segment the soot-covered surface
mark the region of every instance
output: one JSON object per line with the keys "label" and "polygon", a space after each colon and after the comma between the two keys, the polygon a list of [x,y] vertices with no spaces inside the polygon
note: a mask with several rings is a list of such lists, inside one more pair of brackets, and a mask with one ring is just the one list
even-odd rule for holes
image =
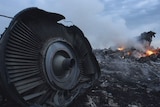
{"label": "soot-covered surface", "polygon": [[160,60],[157,56],[156,60],[148,60],[148,58],[141,60],[136,58],[123,56],[122,52],[118,51],[113,51],[108,49],[104,49],[102,50],[94,50],[94,52],[99,63],[101,68],[102,74],[100,78],[94,87],[84,95],[75,100],[71,107],[124,107],[160,107]]}

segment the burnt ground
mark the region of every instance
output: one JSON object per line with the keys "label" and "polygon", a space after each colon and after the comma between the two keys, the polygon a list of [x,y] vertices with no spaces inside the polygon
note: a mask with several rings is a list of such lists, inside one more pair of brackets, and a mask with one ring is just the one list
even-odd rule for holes
{"label": "burnt ground", "polygon": [[124,53],[117,51],[113,51],[106,49],[102,50],[94,50],[94,52],[99,63],[101,70],[102,73],[100,78],[97,82],[95,86],[85,94],[74,101],[74,103],[69,107],[160,107],[160,58],[156,57],[153,61],[153,58],[149,58],[137,59],[130,56],[124,56]]}

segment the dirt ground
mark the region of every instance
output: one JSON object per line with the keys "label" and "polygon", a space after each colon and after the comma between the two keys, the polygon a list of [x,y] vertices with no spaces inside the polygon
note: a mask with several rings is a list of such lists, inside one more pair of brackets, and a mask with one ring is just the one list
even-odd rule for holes
{"label": "dirt ground", "polygon": [[160,59],[158,57],[155,61],[149,60],[139,61],[141,60],[129,57],[125,58],[121,56],[122,54],[121,52],[117,52],[108,50],[95,50],[95,54],[100,65],[102,73],[100,78],[97,82],[95,86],[85,94],[77,99],[75,101],[71,106],[72,107],[160,107],[160,66],[159,68],[160,63]]}

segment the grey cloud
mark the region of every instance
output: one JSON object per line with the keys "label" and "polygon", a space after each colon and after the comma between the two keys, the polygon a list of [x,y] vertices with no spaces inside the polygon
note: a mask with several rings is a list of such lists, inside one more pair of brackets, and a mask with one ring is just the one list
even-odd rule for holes
{"label": "grey cloud", "polygon": [[[64,15],[68,21],[72,21],[72,23],[78,26],[82,30],[89,40],[94,48],[105,48],[115,44],[116,43],[121,43],[127,41],[128,38],[133,38],[131,37],[137,36],[143,31],[151,29],[151,30],[156,28],[156,32],[160,26],[156,23],[159,20],[156,15],[158,11],[153,11],[153,10],[157,10],[158,4],[154,5],[154,9],[152,4],[152,10],[150,10],[147,6],[144,10],[141,11],[132,4],[136,4],[141,2],[138,0],[78,0],[62,0],[64,1],[56,0],[25,0],[27,1],[18,0],[14,1],[0,0],[1,1],[0,7],[3,7],[0,11],[1,14],[2,12],[6,15],[13,16],[18,12],[23,9],[27,7],[38,7],[47,11],[56,12]],[[9,24],[9,20],[3,19],[0,18],[0,23],[3,22],[0,26],[0,34],[3,30],[5,25],[6,28],[8,22]],[[150,21],[153,19],[148,15],[152,13],[152,14],[155,20],[154,21],[156,22]],[[144,18],[145,16],[145,20],[144,22]],[[158,0],[153,0],[156,1]]]}

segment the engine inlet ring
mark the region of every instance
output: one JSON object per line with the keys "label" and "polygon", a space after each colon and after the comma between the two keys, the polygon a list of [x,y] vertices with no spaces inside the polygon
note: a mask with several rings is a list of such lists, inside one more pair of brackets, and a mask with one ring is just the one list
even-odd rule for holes
{"label": "engine inlet ring", "polygon": [[[76,84],[78,80],[77,79],[80,73],[80,71],[78,67],[77,59],[74,51],[72,47],[66,42],[58,40],[59,41],[51,41],[48,43],[46,43],[50,45],[46,46],[45,53],[44,59],[45,65],[44,64],[46,77],[47,79],[49,84],[54,88],[55,88],[55,83],[59,88],[66,89],[72,89]],[[68,84],[69,83],[71,84]]]}

